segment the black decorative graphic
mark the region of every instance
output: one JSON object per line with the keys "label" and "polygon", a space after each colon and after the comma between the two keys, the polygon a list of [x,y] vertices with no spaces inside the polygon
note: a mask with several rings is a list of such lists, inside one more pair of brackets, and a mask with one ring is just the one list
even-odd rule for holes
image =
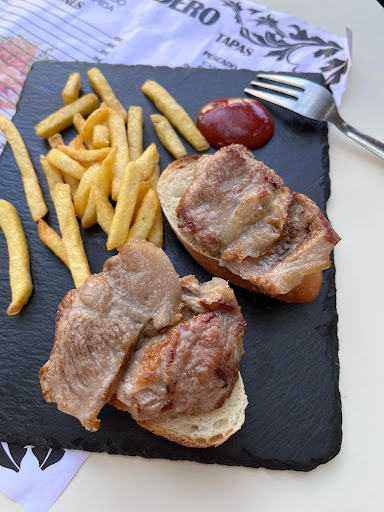
{"label": "black decorative graphic", "polygon": [[4,448],[2,444],[0,444],[0,465],[4,467],[12,470],[16,472],[20,472],[20,466],[21,462],[27,451],[27,449],[19,445],[8,443],[9,455]]}
{"label": "black decorative graphic", "polygon": [[35,447],[31,449],[32,451],[39,462],[39,466],[41,470],[45,470],[50,466],[60,461],[64,455],[65,451],[61,449],[46,449]]}
{"label": "black decorative graphic", "polygon": [[[244,9],[240,2],[235,2],[231,0],[222,0],[224,6],[229,7],[233,11],[236,23],[240,25],[240,35],[252,43],[256,45],[272,49],[264,57],[274,57],[279,61],[283,60],[292,65],[292,71],[296,71],[300,64],[293,61],[294,54],[300,50],[307,49],[313,50],[313,57],[327,59],[326,65],[320,68],[326,79],[326,83],[330,85],[338,83],[342,75],[346,73],[348,68],[348,59],[342,60],[335,58],[329,58],[344,49],[336,42],[331,40],[327,41],[318,36],[309,37],[306,30],[301,28],[296,24],[288,26],[294,30],[286,34],[278,25],[278,21],[270,14],[266,15],[259,10],[248,8]],[[258,27],[263,26],[267,27],[263,34],[256,32],[252,26]]]}
{"label": "black decorative graphic", "polygon": [[[28,448],[22,446],[17,444],[12,444],[0,443],[0,466],[18,472],[20,471],[22,461],[27,452]],[[63,458],[65,451],[61,449],[44,449],[36,447],[32,447],[32,452],[38,461],[39,463],[39,468],[43,471],[52,465],[58,462]],[[7,451],[2,444],[8,446],[9,454]]]}

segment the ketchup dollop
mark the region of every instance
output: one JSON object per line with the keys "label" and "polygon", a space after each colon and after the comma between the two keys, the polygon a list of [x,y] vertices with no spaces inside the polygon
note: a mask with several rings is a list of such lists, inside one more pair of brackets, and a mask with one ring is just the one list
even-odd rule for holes
{"label": "ketchup dollop", "polygon": [[203,107],[199,113],[197,121],[197,126],[212,147],[217,149],[232,144],[242,144],[250,149],[260,148],[264,145],[271,139],[274,129],[274,123],[272,118],[268,111],[262,104],[255,100],[247,98],[224,98],[214,100]]}

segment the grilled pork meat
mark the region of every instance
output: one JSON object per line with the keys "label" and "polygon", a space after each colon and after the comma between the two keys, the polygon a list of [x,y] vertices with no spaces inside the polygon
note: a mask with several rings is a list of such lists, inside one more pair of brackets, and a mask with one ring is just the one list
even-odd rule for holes
{"label": "grilled pork meat", "polygon": [[286,219],[291,193],[284,185],[283,180],[261,162],[256,161],[249,149],[239,145],[233,145],[224,148],[212,155],[206,155],[197,160],[194,180],[180,201],[177,211],[180,222],[179,227],[190,231],[204,248],[214,255],[226,254],[228,258],[235,257],[258,256],[279,237]]}
{"label": "grilled pork meat", "polygon": [[180,413],[195,414],[210,412],[221,406],[230,395],[238,378],[239,362],[243,352],[242,337],[246,326],[233,292],[224,280],[215,278],[201,286],[193,275],[181,279],[183,290],[184,313],[192,317],[169,329],[164,333],[151,338],[143,339],[138,350],[134,353],[122,378],[119,383],[112,403],[118,408],[129,411],[135,420],[153,420],[164,414],[176,414]]}
{"label": "grilled pork meat", "polygon": [[290,191],[273,171],[254,159],[252,153],[240,144],[222,148],[213,155],[207,155],[197,160],[194,179],[180,201],[177,211],[180,229],[190,232],[211,255],[219,258],[220,264],[235,274],[252,283],[256,289],[270,295],[286,294],[300,283],[305,276],[330,267],[329,253],[340,239],[316,205],[306,196]]}
{"label": "grilled pork meat", "polygon": [[329,254],[340,239],[314,202],[305,196],[295,193],[289,207],[287,219],[279,239],[273,244],[258,258],[248,257],[244,259],[239,258],[228,260],[223,255],[221,261],[230,271],[249,281],[259,289],[270,295],[285,294],[298,285],[306,275],[321,271],[330,266]]}
{"label": "grilled pork meat", "polygon": [[49,402],[56,402],[59,409],[78,418],[86,429],[92,431],[98,430],[101,421],[96,417],[101,409],[108,401],[132,351],[145,328],[151,328],[158,331],[180,320],[181,288],[179,279],[170,261],[163,251],[146,242],[137,242],[124,245],[118,255],[107,260],[101,273],[90,276],[79,289],[70,291],[64,298],[58,309],[54,346],[50,358],[40,371],[39,376],[45,400]]}

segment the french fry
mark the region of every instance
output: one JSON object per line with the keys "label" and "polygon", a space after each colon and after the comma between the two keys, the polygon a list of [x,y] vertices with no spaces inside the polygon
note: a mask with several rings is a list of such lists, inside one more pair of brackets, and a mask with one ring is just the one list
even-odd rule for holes
{"label": "french fry", "polygon": [[74,205],[77,216],[82,219],[86,208],[89,196],[90,190],[91,185],[95,176],[101,167],[101,163],[94,163],[85,173],[80,181],[79,186],[76,193],[74,197]]}
{"label": "french fry", "polygon": [[62,92],[63,102],[64,100],[65,105],[69,104],[78,99],[80,90],[80,83],[81,77],[79,72],[75,72],[70,74]]}
{"label": "french fry", "polygon": [[73,117],[77,112],[85,116],[86,116],[98,108],[98,102],[97,97],[93,94],[87,94],[62,108],[41,121],[35,127],[36,135],[43,138],[47,138],[67,128],[73,124]]}
{"label": "french fry", "polygon": [[137,214],[138,211],[144,198],[148,191],[151,187],[151,183],[148,181],[141,183],[139,189],[133,214],[132,217],[132,223],[135,221]]}
{"label": "french fry", "polygon": [[129,155],[128,144],[124,120],[121,115],[112,110],[109,117],[109,125],[111,145],[113,147],[117,147],[117,153],[113,170],[112,194],[112,198],[115,202],[118,197],[122,178],[124,171],[129,160]]}
{"label": "french fry", "polygon": [[62,236],[68,259],[68,263],[76,288],[82,285],[86,279],[90,276],[90,270],[80,233],[79,226],[76,218],[69,185],[63,184],[58,184],[55,188],[55,206]]}
{"label": "french fry", "polygon": [[159,155],[155,144],[152,142],[142,154],[135,162],[140,165],[142,169],[143,175],[143,181],[148,179],[154,171],[159,161]]}
{"label": "french fry", "polygon": [[51,197],[53,202],[54,198],[53,195],[55,186],[59,183],[63,183],[63,177],[59,169],[53,165],[49,163],[44,155],[40,155],[40,160],[42,168],[46,177]]}
{"label": "french fry", "polygon": [[92,163],[96,161],[102,160],[106,158],[110,152],[112,148],[107,148],[88,150],[77,150],[73,148],[70,148],[66,146],[59,146],[58,149],[73,159],[81,163]]}
{"label": "french fry", "polygon": [[92,143],[92,139],[93,131],[96,125],[101,124],[108,119],[108,117],[110,114],[110,108],[99,108],[90,115],[85,122],[82,130],[80,136],[81,134],[82,139],[88,148],[91,143]]}
{"label": "french fry", "polygon": [[149,189],[142,202],[133,225],[129,231],[127,241],[140,240],[145,240],[148,236],[153,226],[157,210],[161,207],[157,193],[153,189]]}
{"label": "french fry", "polygon": [[99,149],[108,147],[110,142],[109,137],[109,130],[108,126],[105,126],[101,124],[94,126],[94,128],[92,142],[94,149]]}
{"label": "french fry", "polygon": [[12,300],[7,310],[8,315],[16,315],[28,301],[33,289],[32,280],[30,270],[29,250],[23,227],[19,216],[14,206],[6,200],[0,200],[0,226],[3,231],[7,241],[9,257],[9,272],[12,295]]}
{"label": "french fry", "polygon": [[92,190],[92,184],[91,187],[86,208],[83,216],[81,222],[83,229],[87,229],[91,227],[96,224],[97,224],[97,218],[96,205]]}
{"label": "french fry", "polygon": [[158,208],[152,228],[147,238],[148,241],[158,247],[162,248],[163,244],[163,221],[162,217],[161,208]]}
{"label": "french fry", "polygon": [[53,149],[58,148],[59,145],[64,145],[64,142],[61,134],[60,133],[56,133],[56,134],[48,138],[48,142],[52,150]]}
{"label": "french fry", "polygon": [[138,192],[142,178],[142,172],[140,166],[133,162],[129,162],[123,174],[120,191],[116,205],[115,212],[108,237],[107,242],[107,249],[110,250],[120,247],[126,242],[134,208]]}
{"label": "french fry", "polygon": [[[105,159],[96,173],[93,178],[92,183],[96,184],[104,193],[108,198],[111,191],[112,175],[112,171],[117,151],[116,146]],[[90,192],[86,207],[82,219],[82,225],[85,230],[97,223],[97,216],[95,200],[91,190]]]}
{"label": "french fry", "polygon": [[66,266],[69,266],[68,261],[67,255],[64,243],[61,237],[42,219],[38,223],[38,233],[41,241],[57,256],[61,259]]}
{"label": "french fry", "polygon": [[75,113],[73,117],[73,124],[80,135],[81,131],[82,132],[84,125],[86,121],[82,114],[78,113]]}
{"label": "french fry", "polygon": [[88,71],[87,75],[92,87],[104,102],[111,108],[119,113],[124,119],[125,122],[127,118],[127,113],[126,111],[116,97],[113,91],[102,72],[97,68],[93,68]]}
{"label": "french fry", "polygon": [[143,120],[142,107],[138,106],[130,106],[128,112],[127,133],[128,141],[129,155],[131,160],[137,160],[143,152]]}
{"label": "french fry", "polygon": [[64,153],[58,149],[52,149],[46,156],[47,160],[62,171],[71,176],[77,179],[81,179],[86,170],[80,163],[74,160]]}
{"label": "french fry", "polygon": [[82,139],[80,135],[78,134],[76,137],[69,142],[68,147],[77,150],[84,150],[86,149],[82,141]]}
{"label": "french fry", "polygon": [[166,149],[177,159],[181,158],[187,155],[187,152],[179,137],[166,117],[156,114],[150,115],[150,116],[157,134],[161,142]]}
{"label": "french fry", "polygon": [[114,147],[102,163],[99,171],[97,172],[93,182],[100,186],[108,198],[111,194],[112,183],[113,175],[113,169],[118,149]]}
{"label": "french fry", "polygon": [[62,172],[63,179],[65,183],[69,185],[70,187],[72,198],[73,199],[77,191],[79,184],[79,180],[70,175],[65,173],[66,172]]}
{"label": "french fry", "polygon": [[95,200],[97,217],[97,221],[100,226],[106,234],[109,234],[115,211],[109,200],[107,195],[103,191],[97,184],[93,183],[91,187],[94,200]]}
{"label": "french fry", "polygon": [[0,115],[0,130],[6,137],[10,145],[16,162],[20,170],[21,174],[27,201],[33,220],[36,221],[45,216],[48,210],[44,200],[37,176],[29,156],[27,149],[19,132],[13,122],[1,114]]}
{"label": "french fry", "polygon": [[148,181],[151,183],[151,187],[157,192],[157,187],[160,176],[160,168],[158,164],[155,168]]}
{"label": "french fry", "polygon": [[145,82],[141,88],[142,92],[150,98],[154,103],[158,109],[194,148],[198,151],[203,151],[209,149],[209,144],[201,133],[185,110],[176,101],[168,92],[168,91],[156,82],[150,80]]}

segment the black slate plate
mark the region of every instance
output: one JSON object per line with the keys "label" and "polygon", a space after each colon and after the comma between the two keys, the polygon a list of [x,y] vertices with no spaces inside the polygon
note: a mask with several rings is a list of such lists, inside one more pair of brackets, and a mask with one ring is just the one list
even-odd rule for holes
{"label": "black slate plate", "polygon": [[[338,387],[339,365],[335,297],[334,266],[325,272],[320,295],[313,303],[300,305],[287,304],[237,288],[235,292],[248,324],[245,337],[245,351],[241,368],[249,400],[244,427],[221,447],[209,449],[186,449],[141,429],[129,416],[107,405],[101,413],[101,429],[96,433],[87,432],[76,419],[57,411],[56,405],[43,402],[37,373],[49,356],[53,341],[55,316],[58,304],[73,284],[69,271],[39,240],[26,203],[19,172],[8,145],[0,160],[0,197],[11,201],[17,208],[23,222],[30,247],[34,292],[29,302],[18,316],[10,317],[5,314],[10,298],[6,245],[3,236],[0,242],[0,325],[1,347],[0,382],[0,440],[47,447],[61,447],[140,456],[278,469],[310,470],[334,457],[339,452],[341,441],[341,408]],[[156,110],[139,89],[145,79],[155,79],[168,88],[195,119],[202,105],[214,98],[243,95],[243,88],[256,76],[252,71],[196,70],[143,67],[112,66],[102,64],[101,68],[124,105],[136,104],[143,106],[145,118],[145,145],[157,139],[148,115]],[[292,189],[308,195],[324,210],[329,195],[327,126],[323,123],[309,122],[279,108],[269,107],[275,121],[275,133],[270,143],[254,155],[277,171]],[[62,105],[61,90],[70,71],[81,72],[83,93],[91,90],[86,77],[89,64],[45,62],[34,65],[27,79],[14,121],[23,136],[38,174],[50,212],[46,220],[55,228],[59,228],[39,161],[39,154],[48,152],[47,142],[36,137],[33,128],[36,123]],[[166,224],[164,248],[180,276],[193,273],[202,281],[211,277],[190,257]],[[99,228],[92,228],[85,233],[84,240],[92,272],[99,272],[106,258],[111,255],[105,248],[105,236]],[[171,160],[169,154],[159,145],[162,170]],[[67,142],[74,134],[68,129],[63,135]],[[321,75],[307,75],[314,80],[321,83]]]}

